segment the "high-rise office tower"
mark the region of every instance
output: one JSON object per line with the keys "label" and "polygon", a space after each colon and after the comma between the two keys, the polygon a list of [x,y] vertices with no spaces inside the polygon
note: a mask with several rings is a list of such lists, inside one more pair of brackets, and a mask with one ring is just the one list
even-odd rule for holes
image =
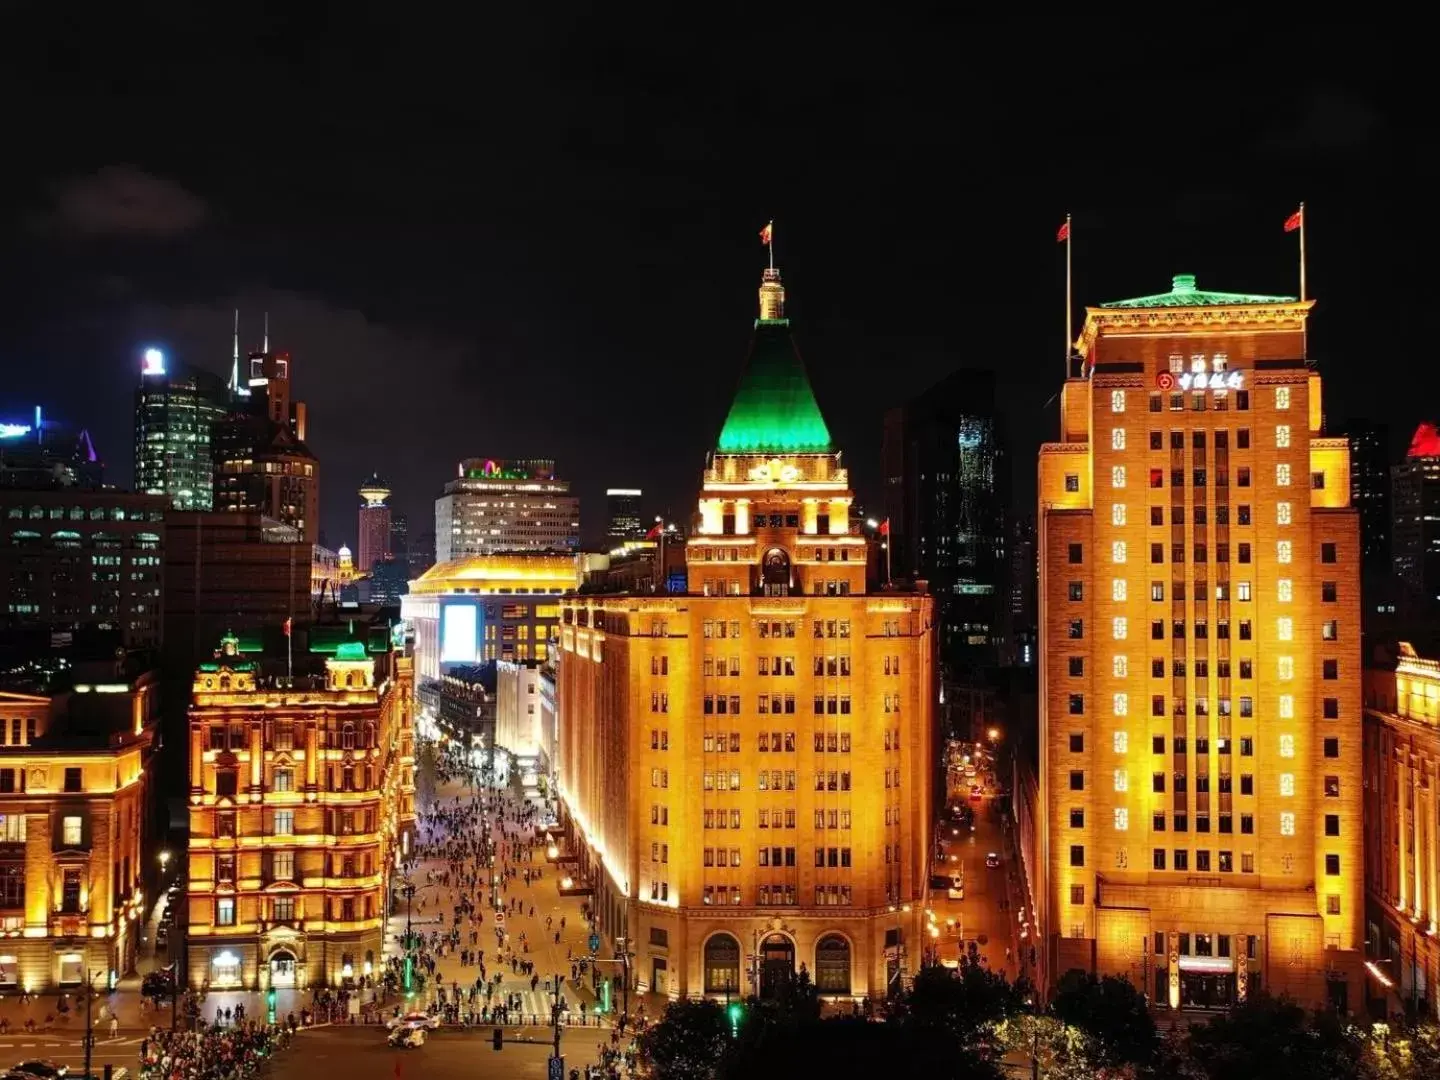
{"label": "high-rise office tower", "polygon": [[264,347],[248,356],[248,396],[237,397],[230,412],[215,425],[213,453],[216,494],[215,509],[230,512],[256,511],[297,529],[307,544],[319,541],[319,463],[306,444],[307,413],[305,403],[291,401],[291,356],[269,350],[268,325]]}
{"label": "high-rise office tower", "polygon": [[1181,274],[1167,293],[1088,308],[1080,344],[1083,375],[1063,384],[1060,441],[1042,446],[1039,457],[1041,791],[1044,825],[1036,874],[1044,955],[1041,976],[1051,984],[1072,968],[1127,975],[1162,1009],[1242,1001],[1258,985],[1302,1002],[1359,1005],[1363,919],[1361,790],[1360,541],[1345,439],[1323,437],[1320,375],[1305,362],[1305,328],[1312,301],[1206,291]]}
{"label": "high-rise office tower", "polygon": [[1367,576],[1386,578],[1391,572],[1390,530],[1392,522],[1390,488],[1390,470],[1389,429],[1387,425],[1364,420],[1353,420],[1345,426],[1344,433],[1349,443],[1351,466],[1351,501],[1359,516],[1362,551],[1363,569]]}
{"label": "high-rise office tower", "polygon": [[1405,458],[1391,469],[1392,558],[1395,575],[1417,596],[1427,604],[1440,600],[1440,436],[1434,424],[1423,423],[1416,430]]}
{"label": "high-rise office tower", "polygon": [[781,995],[803,965],[821,995],[882,995],[918,966],[929,939],[922,934],[932,823],[933,599],[906,587],[866,592],[866,540],[850,523],[851,488],[790,336],[779,272],[765,271],[751,352],[715,452],[706,459],[697,527],[686,542],[689,595],[585,594],[561,599],[557,784],[578,878],[590,883],[600,931],[629,941],[639,988],[674,995]]}
{"label": "high-rise office tower", "polygon": [[886,413],[884,434],[885,512],[890,524],[893,572],[930,581],[939,606],[941,654],[948,664],[960,669],[995,664],[1008,652],[1004,642],[1008,611],[1005,514],[1009,497],[1009,472],[995,406],[994,375],[986,371],[959,371],[912,401]]}
{"label": "high-rise office tower", "polygon": [[161,350],[152,348],[144,351],[134,408],[134,478],[137,492],[167,496],[173,508],[183,510],[211,510],[214,497],[214,469],[211,449],[213,429],[229,410],[229,394],[221,377],[168,359]]}
{"label": "high-rise office tower", "polygon": [[570,494],[570,482],[555,478],[555,462],[541,459],[503,460],[474,458],[460,461],[457,478],[446,484],[442,496],[436,500],[436,562],[443,563],[471,556],[520,551],[577,551],[579,547],[579,499]]}
{"label": "high-rise office tower", "polygon": [[389,488],[377,475],[373,473],[359,488],[361,503],[358,512],[358,549],[359,569],[362,574],[372,573],[375,563],[392,554],[390,546],[392,522],[390,509],[386,502],[391,493]]}
{"label": "high-rise office tower", "polygon": [[408,524],[408,516],[404,513],[392,512],[390,525],[389,550],[399,562],[408,565],[410,550],[410,544]]}
{"label": "high-rise office tower", "polygon": [[641,516],[641,506],[642,490],[630,488],[611,488],[606,490],[608,525],[606,539],[613,546],[619,546],[627,540],[642,540],[647,531]]}

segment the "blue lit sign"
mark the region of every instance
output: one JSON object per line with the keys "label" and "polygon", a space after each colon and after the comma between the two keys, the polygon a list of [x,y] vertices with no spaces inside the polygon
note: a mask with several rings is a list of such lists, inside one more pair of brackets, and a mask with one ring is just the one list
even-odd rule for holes
{"label": "blue lit sign", "polygon": [[0,439],[11,439],[21,437],[27,434],[32,430],[31,426],[27,425],[8,423],[0,423]]}

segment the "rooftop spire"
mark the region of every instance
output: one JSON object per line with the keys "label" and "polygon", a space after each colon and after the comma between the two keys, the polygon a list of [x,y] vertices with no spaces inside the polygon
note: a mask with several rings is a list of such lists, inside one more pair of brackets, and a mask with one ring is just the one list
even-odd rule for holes
{"label": "rooftop spire", "polygon": [[266,354],[270,353],[268,326],[268,311],[264,313],[264,324],[262,352]]}
{"label": "rooftop spire", "polygon": [[232,370],[229,388],[232,394],[238,394],[240,390],[240,356],[239,333],[239,312],[237,307],[234,312],[232,346]]}

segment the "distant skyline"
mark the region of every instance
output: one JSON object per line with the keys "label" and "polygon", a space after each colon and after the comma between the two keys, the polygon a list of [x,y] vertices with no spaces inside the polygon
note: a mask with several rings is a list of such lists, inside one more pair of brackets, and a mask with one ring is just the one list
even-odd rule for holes
{"label": "distant skyline", "polygon": [[1332,430],[1351,413],[1386,419],[1397,439],[1435,411],[1440,375],[1429,361],[1428,279],[1416,221],[1434,184],[1424,100],[1373,72],[1407,63],[1379,32],[1301,27],[1236,45],[1219,69],[1212,51],[1131,30],[1086,37],[1079,54],[1073,32],[973,37],[963,24],[767,22],[763,43],[742,20],[698,40],[658,26],[505,11],[478,63],[471,48],[358,13],[341,22],[287,14],[216,34],[194,14],[107,13],[78,24],[33,5],[16,22],[33,43],[0,76],[12,99],[47,102],[12,117],[13,166],[0,177],[0,362],[7,374],[0,413],[41,405],[90,429],[116,483],[130,482],[130,400],[145,346],[226,375],[236,306],[245,347],[258,344],[267,309],[273,347],[294,355],[294,396],[310,406],[309,443],[322,462],[322,527],[332,546],[355,541],[358,484],[377,469],[416,536],[433,526],[433,500],[461,457],[551,456],[581,497],[584,539],[600,542],[606,486],[642,487],[648,511],[688,518],[744,360],[765,253],[756,233],[771,218],[794,331],[823,413],[863,502],[878,505],[882,414],[960,367],[994,367],[1020,508],[1033,499],[1035,446],[1054,435],[1065,299],[1058,224],[1073,213],[1076,331],[1086,304],[1165,290],[1176,272],[1219,290],[1293,294],[1298,286],[1295,240],[1281,225],[1302,198],[1309,209],[1309,291],[1318,300],[1309,350],[1325,374]]}

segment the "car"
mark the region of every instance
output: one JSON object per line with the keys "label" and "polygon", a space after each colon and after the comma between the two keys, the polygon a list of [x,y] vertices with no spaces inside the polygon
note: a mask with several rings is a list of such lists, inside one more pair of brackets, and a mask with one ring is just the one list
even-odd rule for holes
{"label": "car", "polygon": [[986,854],[986,864],[987,868],[994,868],[999,866],[1000,860],[998,853],[992,851]]}
{"label": "car", "polygon": [[35,1078],[35,1080],[55,1080],[66,1076],[69,1071],[68,1066],[58,1065],[52,1061],[41,1059],[32,1059],[27,1061],[23,1061],[12,1067],[12,1072]]}
{"label": "car", "polygon": [[429,1030],[439,1029],[441,1023],[439,1018],[423,1012],[413,1011],[387,1021],[387,1027],[393,1029],[407,1027],[417,1027]]}
{"label": "car", "polygon": [[964,887],[962,885],[958,887],[952,887],[947,889],[947,897],[952,900],[964,900]]}

